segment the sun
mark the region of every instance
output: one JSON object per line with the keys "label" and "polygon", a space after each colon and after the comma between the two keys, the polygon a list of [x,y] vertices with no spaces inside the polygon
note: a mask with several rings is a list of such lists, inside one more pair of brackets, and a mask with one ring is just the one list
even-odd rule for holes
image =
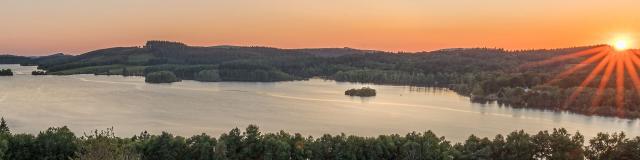
{"label": "sun", "polygon": [[627,38],[617,38],[613,40],[612,40],[609,45],[613,47],[616,51],[623,51],[627,50],[631,48],[631,40]]}
{"label": "sun", "polygon": [[623,51],[629,49],[629,42],[625,40],[616,40],[613,45],[614,48],[619,51]]}

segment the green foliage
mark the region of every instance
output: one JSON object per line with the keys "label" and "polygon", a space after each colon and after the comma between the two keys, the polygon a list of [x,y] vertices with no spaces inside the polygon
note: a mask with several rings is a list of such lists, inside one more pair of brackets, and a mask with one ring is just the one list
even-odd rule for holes
{"label": "green foliage", "polygon": [[127,67],[123,67],[121,71],[121,75],[124,76],[130,76],[131,74],[127,69]]}
{"label": "green foliage", "polygon": [[12,76],[14,75],[11,69],[0,69],[0,76]]}
{"label": "green foliage", "polygon": [[10,131],[10,130],[4,118],[2,118],[4,117],[0,118],[0,135],[7,134],[11,134]]}
{"label": "green foliage", "polygon": [[466,141],[453,145],[443,137],[439,137],[430,131],[422,133],[413,132],[402,136],[396,134],[371,137],[348,136],[344,134],[336,135],[326,135],[316,138],[310,137],[306,138],[298,134],[292,135],[283,131],[263,134],[256,125],[250,125],[242,132],[237,128],[221,135],[219,139],[203,134],[193,136],[187,139],[164,132],[159,135],[152,135],[146,132],[131,138],[120,138],[115,136],[112,128],[102,131],[95,131],[91,134],[78,138],[65,127],[59,128],[51,128],[35,136],[28,134],[1,134],[0,139],[0,159],[22,160],[39,159],[86,159],[97,160],[106,159],[125,160],[148,159],[184,159],[203,160],[226,159],[302,160],[339,159],[411,159],[444,160],[475,160],[479,159],[494,160],[575,159],[638,159],[640,155],[640,136],[630,140],[623,133],[609,135],[602,133],[590,140],[589,146],[583,146],[584,138],[578,133],[571,135],[564,129],[555,129],[551,132],[542,131],[533,136],[521,131],[513,131],[505,137],[498,135],[492,140],[471,135]]}
{"label": "green foliage", "polygon": [[563,129],[554,129],[550,135],[547,131],[542,131],[533,137],[535,144],[537,148],[537,152],[536,157],[538,158],[555,160],[566,159],[584,159],[584,148],[583,150],[584,137],[578,133],[574,135],[568,134],[567,130]]}
{"label": "green foliage", "polygon": [[587,159],[607,159],[605,160],[622,159],[628,160],[635,159],[640,159],[640,136],[633,139],[628,139],[624,133],[615,133],[610,135],[604,133],[600,133],[594,138],[589,141],[590,145],[586,149],[585,153]]}
{"label": "green foliage", "polygon": [[9,148],[8,141],[8,137],[4,136],[0,136],[0,160],[8,159],[7,152]]}
{"label": "green foliage", "polygon": [[196,135],[186,140],[186,143],[187,147],[184,159],[203,160],[209,160],[216,159],[215,151],[216,151],[217,140],[213,137],[211,137],[203,133],[204,134],[198,135]]}
{"label": "green foliage", "polygon": [[229,159],[240,159],[244,156],[241,155],[242,143],[242,137],[238,128],[233,128],[229,133],[223,134],[220,137],[219,143],[220,145],[216,147],[216,151],[220,151],[218,155],[225,157]]}
{"label": "green foliage", "polygon": [[35,70],[37,71],[32,71],[32,73],[30,74],[35,75],[47,75],[47,72],[45,71]]}
{"label": "green foliage", "polygon": [[[12,136],[9,140],[9,148],[7,151],[7,159],[16,160],[28,160],[37,159],[37,157],[45,157],[46,155],[41,154],[49,154],[49,153],[39,150],[38,143],[33,135],[27,134],[17,134]],[[55,152],[50,154],[56,154]]]}
{"label": "green foliage", "polygon": [[8,55],[0,55],[0,64],[20,64],[29,62],[31,59],[32,58],[20,56]]}
{"label": "green foliage", "polygon": [[281,81],[296,80],[297,78],[291,76],[283,72],[275,70],[262,70],[258,69],[260,70],[222,70],[219,72],[221,76],[224,81],[236,81],[259,82],[268,82]]}
{"label": "green foliage", "polygon": [[160,135],[155,135],[144,141],[141,143],[139,150],[141,154],[141,159],[146,160],[160,160],[158,159],[167,160],[172,160],[181,159],[186,156],[187,145],[185,139],[179,136],[174,136],[171,134],[164,132]]}
{"label": "green foliage", "polygon": [[4,118],[0,118],[0,160],[6,159],[8,158],[7,153],[8,150],[10,146],[9,147],[9,142],[11,135],[10,130]]}
{"label": "green foliage", "polygon": [[260,158],[263,154],[262,141],[262,136],[260,132],[258,127],[254,125],[249,125],[246,130],[243,134],[242,145],[241,155],[243,155],[243,159],[256,159]]}
{"label": "green foliage", "polygon": [[192,80],[194,79],[198,72],[205,70],[210,70],[215,69],[215,66],[207,65],[156,65],[158,66],[153,66],[147,67],[143,70],[144,74],[148,74],[153,72],[164,71],[169,71],[173,73],[179,78],[181,79]]}
{"label": "green foliage", "polygon": [[47,73],[53,75],[64,75],[81,74],[85,74],[106,75],[112,75],[117,73],[115,72],[111,72],[111,70],[115,70],[119,69],[123,67],[123,65],[122,65],[116,64],[118,65],[107,65],[91,66],[87,66],[70,69],[66,70],[56,71],[48,70]]}
{"label": "green foliage", "polygon": [[508,135],[504,144],[503,143],[502,147],[497,146],[502,150],[500,154],[502,159],[532,159],[532,157],[535,157],[536,146],[534,142],[532,137],[528,134],[521,130],[519,131],[513,132]]}
{"label": "green foliage", "polygon": [[233,61],[221,64],[218,68],[220,77],[225,81],[238,81],[261,82],[267,82],[282,81],[297,80],[298,78],[283,72],[280,70],[263,61],[252,61],[243,60],[239,61]]}
{"label": "green foliage", "polygon": [[[264,148],[263,152],[263,156],[265,160],[276,160],[295,159],[297,159],[292,156],[292,154],[296,154],[292,148],[295,144],[293,145],[289,144],[289,141],[290,135],[280,132],[282,133],[276,134],[267,134],[263,136],[262,145],[261,147]],[[301,154],[299,151],[297,154]],[[303,149],[301,148],[303,147],[299,148],[297,149]]]}
{"label": "green foliage", "polygon": [[472,135],[463,143],[465,144],[458,144],[454,147],[460,152],[459,158],[462,159],[467,159],[471,160],[476,159],[489,159],[491,155],[491,141],[485,138],[481,139],[473,135]]}
{"label": "green foliage", "polygon": [[7,152],[10,146],[9,147],[10,134],[0,134],[0,160],[8,159],[8,157]]}
{"label": "green foliage", "polygon": [[36,156],[33,156],[37,159],[60,160],[66,160],[75,157],[76,152],[80,149],[77,138],[66,126],[59,128],[50,128],[45,131],[39,133],[35,139],[35,143],[34,148],[37,152]]}
{"label": "green foliage", "polygon": [[203,82],[217,82],[222,80],[217,70],[203,70],[195,74],[195,80]]}
{"label": "green foliage", "polygon": [[113,133],[113,128],[109,128],[101,131],[95,130],[91,135],[86,135],[80,138],[80,151],[76,153],[77,159],[82,160],[124,160],[139,159],[139,155],[135,152],[133,143],[131,139],[123,139],[116,137],[114,131]]}
{"label": "green foliage", "polygon": [[437,85],[440,78],[436,78],[435,76],[443,76],[441,75],[436,75],[420,73],[412,73],[401,71],[370,70],[352,70],[348,71],[339,71],[331,77],[337,81],[361,82],[364,83],[393,84],[414,85],[429,86]]}
{"label": "green foliage", "polygon": [[145,77],[145,82],[150,83],[169,83],[176,82],[180,81],[173,72],[167,71],[160,71],[156,72],[148,73]]}
{"label": "green foliage", "polygon": [[369,97],[376,96],[376,90],[368,87],[363,87],[359,89],[350,89],[346,91],[345,90],[345,95],[354,96],[365,97]]}

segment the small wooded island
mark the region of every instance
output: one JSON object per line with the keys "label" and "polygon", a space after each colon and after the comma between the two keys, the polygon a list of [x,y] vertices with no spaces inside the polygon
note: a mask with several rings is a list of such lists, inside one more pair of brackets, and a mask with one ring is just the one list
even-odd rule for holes
{"label": "small wooded island", "polygon": [[350,89],[346,91],[345,90],[345,95],[353,96],[366,97],[371,97],[376,96],[376,90],[368,87],[363,87],[359,89]]}
{"label": "small wooded island", "polygon": [[145,82],[150,83],[169,83],[181,81],[173,72],[167,71],[160,71],[156,72],[148,73],[145,77]]}
{"label": "small wooded island", "polygon": [[11,69],[0,69],[0,76],[13,76],[13,73]]}

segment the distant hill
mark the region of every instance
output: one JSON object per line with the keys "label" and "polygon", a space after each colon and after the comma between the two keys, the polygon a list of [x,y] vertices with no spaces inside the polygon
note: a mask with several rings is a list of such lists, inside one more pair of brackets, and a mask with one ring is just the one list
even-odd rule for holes
{"label": "distant hill", "polygon": [[33,58],[21,56],[9,55],[0,55],[0,64],[19,64],[27,62],[28,62]]}
{"label": "distant hill", "polygon": [[[340,56],[357,54],[376,53],[381,53],[384,51],[368,50],[362,50],[345,47],[343,48],[313,48],[291,49],[282,49],[280,50],[306,54],[308,54],[323,57],[336,57]],[[269,47],[248,47],[244,46],[224,45],[221,45],[217,46],[212,46],[208,48],[230,49],[256,48],[271,48]]]}
{"label": "distant hill", "polygon": [[56,53],[58,54],[47,55],[49,56],[32,57],[30,61],[25,63],[21,63],[21,64],[26,65],[49,65],[65,63],[71,61],[72,55],[66,55],[62,53]]}
{"label": "distant hill", "polygon": [[[251,46],[234,46],[228,45],[204,47],[198,46],[190,46],[180,42],[162,41],[149,41],[142,47],[118,47],[95,50],[77,56],[67,55],[60,53],[47,56],[35,57],[28,57],[8,55],[0,55],[0,63],[9,64],[37,65],[41,68],[54,72],[93,66],[123,65],[134,66],[151,66],[165,64],[198,65],[214,65],[241,60],[260,61],[269,61],[269,63],[297,63],[291,61],[297,59],[301,62],[320,57],[324,61],[334,59],[340,60],[349,57],[356,57],[374,60],[382,56],[387,59],[377,59],[381,61],[389,61],[396,60],[413,61],[421,59],[427,62],[439,58],[453,58],[460,62],[468,60],[473,61],[485,59],[489,62],[504,59],[514,59],[513,62],[520,61],[534,61],[560,54],[577,51],[594,46],[547,50],[506,51],[502,49],[480,48],[463,48],[445,49],[427,52],[403,53],[395,53],[372,50],[364,50],[349,48],[319,48],[297,49],[282,49],[269,47]],[[453,65],[457,63],[449,61],[434,62],[429,65]],[[496,63],[484,65],[496,65]]]}
{"label": "distant hill", "polygon": [[118,47],[95,50],[87,53],[75,56],[67,56],[63,57],[57,56],[56,63],[46,63],[40,60],[34,62],[43,68],[53,71],[58,71],[73,68],[100,65],[125,64],[128,65],[154,65],[167,63],[172,64],[217,64],[229,61],[245,59],[282,59],[296,57],[335,57],[349,55],[372,53],[383,53],[379,51],[360,50],[348,48],[332,48],[310,49],[282,49],[267,47],[222,46],[203,47],[195,46],[189,46],[185,44],[177,42],[161,41],[149,41],[142,47]]}
{"label": "distant hill", "polygon": [[320,48],[300,49],[290,49],[297,52],[309,54],[322,57],[337,57],[341,56],[358,54],[377,53],[384,53],[383,51],[367,50],[362,50],[350,48]]}

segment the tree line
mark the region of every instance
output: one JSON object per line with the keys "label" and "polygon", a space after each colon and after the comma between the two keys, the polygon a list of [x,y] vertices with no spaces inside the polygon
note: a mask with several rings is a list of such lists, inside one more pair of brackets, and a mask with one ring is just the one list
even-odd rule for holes
{"label": "tree line", "polygon": [[262,133],[257,126],[251,125],[242,131],[236,127],[216,138],[206,134],[183,137],[164,132],[158,135],[143,132],[129,138],[116,137],[112,128],[85,134],[81,136],[76,135],[66,127],[52,127],[35,135],[12,133],[3,118],[0,125],[0,159],[23,160],[39,159],[60,160],[74,159],[109,160],[177,160],[181,159],[214,160],[268,159],[281,160],[297,159],[301,160],[348,159],[376,159],[473,160],[482,159],[505,160],[526,160],[541,159],[558,160],[579,159],[602,160],[610,159],[629,160],[640,159],[640,137],[628,137],[622,133],[601,133],[586,142],[580,133],[570,133],[565,129],[554,129],[550,131],[541,131],[536,134],[529,134],[523,131],[515,131],[505,135],[497,135],[491,139],[471,135],[465,142],[452,143],[430,131],[422,132],[413,132],[403,135],[396,134],[373,137],[349,136],[344,134],[334,135],[327,134],[319,137],[305,136],[298,134],[291,134],[283,131],[272,133]]}

